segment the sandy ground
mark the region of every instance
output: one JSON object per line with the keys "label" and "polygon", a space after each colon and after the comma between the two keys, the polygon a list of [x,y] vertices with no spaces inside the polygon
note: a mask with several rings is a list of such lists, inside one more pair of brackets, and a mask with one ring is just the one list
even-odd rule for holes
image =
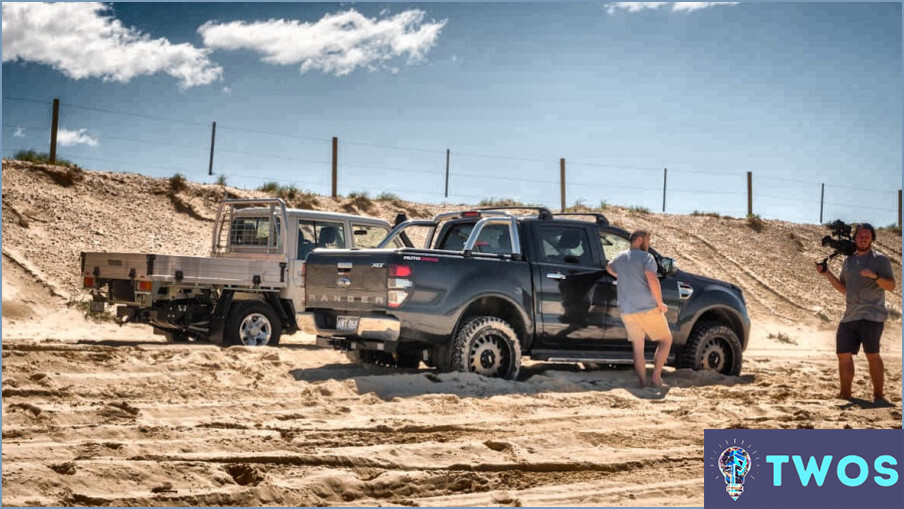
{"label": "sandy ground", "polygon": [[[137,176],[89,173],[76,187],[56,188],[39,172],[18,172],[4,161],[2,364],[2,504],[7,505],[68,505],[161,506],[185,505],[518,506],[703,506],[703,430],[709,428],[901,428],[901,314],[888,321],[883,339],[889,405],[873,404],[864,357],[858,356],[853,401],[838,400],[833,336],[841,298],[809,272],[822,230],[769,222],[766,236],[749,242],[750,232],[741,220],[613,213],[631,225],[657,228],[660,251],[675,254],[683,268],[738,282],[745,290],[754,322],[741,377],[667,369],[667,389],[634,389],[631,369],[526,362],[517,381],[503,381],[466,374],[439,374],[427,368],[404,370],[350,365],[340,353],[313,347],[313,338],[302,334],[284,338],[281,348],[222,348],[205,344],[168,344],[144,327],[88,321],[79,309],[77,252],[84,249],[164,249],[181,236],[192,234],[191,241],[169,251],[202,254],[210,209],[202,193],[184,195],[200,220],[173,209],[172,198],[161,195],[146,203],[128,193],[148,183]],[[101,189],[118,207],[120,198],[137,203],[133,216],[121,218],[98,198]],[[169,223],[167,228],[147,232],[131,224],[146,216]],[[900,240],[884,241],[900,282]],[[900,311],[900,288],[889,296],[889,306]],[[57,198],[48,206],[38,182]],[[81,239],[80,228],[101,232]]]}
{"label": "sandy ground", "polygon": [[[881,406],[864,399],[838,401],[831,332],[763,325],[756,330],[784,331],[796,346],[756,335],[746,355],[743,374],[736,378],[685,370],[667,370],[668,390],[634,389],[631,370],[527,362],[518,381],[501,381],[468,374],[437,374],[426,368],[405,371],[348,364],[340,353],[312,347],[312,337],[297,333],[278,348],[223,348],[202,344],[172,345],[142,332],[83,323],[73,316],[66,339],[40,339],[27,325],[3,340],[3,505],[396,505],[425,506],[496,505],[703,506],[703,431],[707,428],[901,428],[901,348],[885,357],[891,405]],[[861,356],[854,395],[866,399],[871,393]],[[893,347],[895,333],[883,341]]]}

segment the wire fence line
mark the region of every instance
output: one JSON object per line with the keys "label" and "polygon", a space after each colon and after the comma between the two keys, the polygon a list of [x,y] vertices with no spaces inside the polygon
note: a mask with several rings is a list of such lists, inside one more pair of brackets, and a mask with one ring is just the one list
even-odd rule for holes
{"label": "wire fence line", "polygon": [[[774,218],[812,222],[832,219],[834,209],[854,208],[884,219],[878,224],[901,223],[901,183],[893,182],[884,190],[737,171],[713,172],[690,168],[672,168],[583,160],[547,159],[451,150],[452,163],[446,165],[450,150],[340,139],[336,156],[331,151],[333,138],[258,129],[216,122],[214,138],[211,123],[68,103],[61,104],[62,129],[78,125],[77,134],[94,141],[94,147],[63,140],[56,154],[74,162],[87,161],[115,171],[140,172],[159,177],[178,172],[200,182],[215,180],[208,171],[228,177],[231,185],[258,187],[270,181],[329,195],[335,189],[340,195],[374,188],[412,201],[449,202],[513,199],[526,203],[566,206],[579,203],[592,208],[611,204],[674,213],[703,212],[742,217],[752,212]],[[3,157],[10,157],[19,151],[47,147],[50,139],[51,100],[4,96]],[[114,133],[104,132],[103,116],[138,119],[142,122],[122,122]],[[846,200],[853,194],[859,193],[856,204]],[[47,125],[35,124],[38,118],[47,118]],[[333,181],[333,166],[337,169],[337,183]]]}

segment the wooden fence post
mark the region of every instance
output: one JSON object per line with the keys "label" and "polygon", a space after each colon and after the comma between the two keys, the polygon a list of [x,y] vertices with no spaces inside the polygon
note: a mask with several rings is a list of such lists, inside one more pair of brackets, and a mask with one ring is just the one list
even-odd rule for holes
{"label": "wooden fence post", "polygon": [[51,165],[56,163],[56,150],[59,114],[59,99],[55,98],[53,101],[52,126],[51,127],[50,154],[49,156]]}
{"label": "wooden fence post", "polygon": [[448,198],[449,179],[450,165],[450,149],[447,149],[446,154],[446,163],[445,186],[445,192],[444,194],[445,198]]}
{"label": "wooden fence post", "polygon": [[560,183],[561,205],[561,212],[565,213],[566,205],[566,167],[565,158],[560,158]]}
{"label": "wooden fence post", "polygon": [[338,148],[338,137],[332,137],[332,197],[335,198],[337,197],[337,188]]}
{"label": "wooden fence post", "polygon": [[662,212],[665,213],[666,207],[666,199],[667,177],[667,168],[664,168],[663,190]]}
{"label": "wooden fence post", "polygon": [[748,199],[748,211],[747,213],[748,217],[753,215],[752,200],[752,172],[748,170],[747,175]]}
{"label": "wooden fence post", "polygon": [[213,168],[214,152],[215,140],[216,124],[215,120],[212,124],[211,142],[209,164],[209,175],[213,175]]}
{"label": "wooden fence post", "polygon": [[822,183],[821,187],[820,208],[819,223],[823,225],[823,220],[824,200],[824,191],[825,185],[826,184]]}

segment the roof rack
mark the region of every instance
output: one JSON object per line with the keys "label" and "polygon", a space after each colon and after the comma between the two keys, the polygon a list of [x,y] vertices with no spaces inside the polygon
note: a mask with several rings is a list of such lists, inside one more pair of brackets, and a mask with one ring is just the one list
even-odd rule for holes
{"label": "roof rack", "polygon": [[591,212],[583,213],[580,212],[576,213],[558,213],[554,216],[587,216],[594,217],[597,225],[602,226],[609,226],[609,221],[603,214],[599,213],[589,213]]}
{"label": "roof rack", "polygon": [[441,213],[434,216],[434,221],[438,221],[455,218],[468,217],[466,214],[472,215],[476,213],[477,217],[492,216],[509,216],[513,215],[506,212],[508,210],[526,210],[537,211],[538,217],[543,220],[551,219],[553,215],[546,207],[526,206],[501,206],[499,207],[480,207],[467,209],[459,211]]}
{"label": "roof rack", "polygon": [[474,210],[483,211],[506,210],[526,210],[537,211],[538,217],[541,219],[552,219],[552,214],[548,208],[540,206],[498,206],[494,207],[484,207],[473,209]]}

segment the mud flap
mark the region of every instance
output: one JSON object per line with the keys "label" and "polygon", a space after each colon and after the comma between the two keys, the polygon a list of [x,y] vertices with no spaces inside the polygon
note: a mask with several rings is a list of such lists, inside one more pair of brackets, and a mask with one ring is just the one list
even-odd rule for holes
{"label": "mud flap", "polygon": [[210,321],[210,328],[207,339],[212,343],[222,345],[223,341],[225,321],[233,300],[234,291],[230,290],[224,290],[220,298],[217,303]]}

